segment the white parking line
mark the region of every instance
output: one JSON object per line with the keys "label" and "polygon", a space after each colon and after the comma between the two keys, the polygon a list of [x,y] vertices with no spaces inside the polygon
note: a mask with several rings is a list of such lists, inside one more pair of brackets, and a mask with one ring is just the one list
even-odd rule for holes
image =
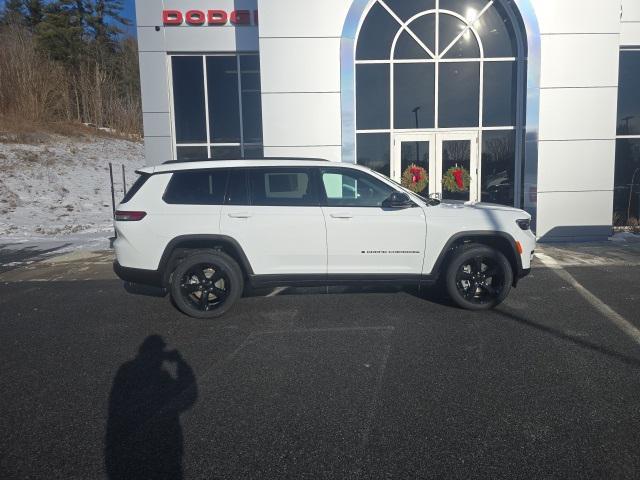
{"label": "white parking line", "polygon": [[640,345],[640,330],[606,304],[587,289],[581,284],[554,259],[546,254],[540,253],[536,253],[536,257],[538,258],[561,278],[574,287],[576,291],[618,328],[628,336],[635,342]]}
{"label": "white parking line", "polygon": [[278,287],[273,290],[273,291],[266,295],[266,297],[271,297],[279,295],[281,293],[289,288],[290,287]]}

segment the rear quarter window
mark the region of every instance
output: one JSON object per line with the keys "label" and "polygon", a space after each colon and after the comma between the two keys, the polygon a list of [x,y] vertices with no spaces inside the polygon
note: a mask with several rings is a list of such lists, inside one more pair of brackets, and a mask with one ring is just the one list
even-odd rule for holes
{"label": "rear quarter window", "polygon": [[222,205],[224,201],[226,182],[228,172],[226,170],[217,169],[213,170],[203,170],[174,172],[167,186],[163,199],[167,204],[208,205]]}
{"label": "rear quarter window", "polygon": [[151,174],[141,173],[129,190],[127,192],[124,197],[120,203],[124,204],[130,201],[142,187],[151,176]]}

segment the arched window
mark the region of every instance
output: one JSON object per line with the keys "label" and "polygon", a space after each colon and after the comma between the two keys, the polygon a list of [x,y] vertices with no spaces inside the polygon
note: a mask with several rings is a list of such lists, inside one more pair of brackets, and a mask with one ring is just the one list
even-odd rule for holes
{"label": "arched window", "polygon": [[[411,162],[423,166],[429,173],[431,179],[440,183],[450,165],[458,165],[467,169],[471,175],[470,199],[516,205],[524,127],[525,46],[517,13],[510,0],[376,0],[370,6],[360,26],[355,51],[355,70],[357,161],[398,180]],[[469,194],[463,194],[449,198],[469,199]],[[430,193],[443,190],[431,184]],[[400,148],[393,148],[400,141],[404,141]]]}

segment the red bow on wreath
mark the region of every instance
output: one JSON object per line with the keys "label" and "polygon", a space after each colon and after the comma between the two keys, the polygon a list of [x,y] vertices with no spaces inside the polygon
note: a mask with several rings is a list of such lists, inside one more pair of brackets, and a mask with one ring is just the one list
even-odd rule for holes
{"label": "red bow on wreath", "polygon": [[452,172],[454,176],[455,181],[459,189],[462,190],[464,186],[463,177],[463,173],[462,169],[457,169]]}
{"label": "red bow on wreath", "polygon": [[418,167],[413,167],[409,170],[412,176],[412,182],[414,183],[418,183],[421,179],[421,169]]}

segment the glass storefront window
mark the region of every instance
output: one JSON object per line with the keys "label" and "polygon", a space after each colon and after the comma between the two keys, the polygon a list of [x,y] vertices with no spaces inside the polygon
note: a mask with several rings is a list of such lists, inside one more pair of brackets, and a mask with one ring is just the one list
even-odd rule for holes
{"label": "glass storefront window", "polygon": [[420,128],[434,128],[434,108],[435,68],[434,64],[424,63],[395,64],[394,85],[394,122],[395,128],[407,129]]}
{"label": "glass storefront window", "polygon": [[387,176],[390,176],[390,157],[389,148],[390,136],[386,133],[373,133],[369,134],[357,134],[358,147],[357,156],[357,163],[363,165]]}
{"label": "glass storefront window", "polygon": [[482,138],[481,171],[481,201],[486,202],[507,205],[514,205],[514,200],[515,160],[516,156],[515,143],[516,135],[514,130],[506,131],[485,131]]}
{"label": "glass storefront window", "polygon": [[210,56],[206,58],[207,70],[207,83],[209,106],[209,123],[211,143],[240,143],[241,139],[240,126],[240,104],[238,88],[238,81],[237,60],[235,56]]}
{"label": "glass storefront window", "polygon": [[484,90],[483,109],[483,126],[495,127],[502,126],[510,126],[515,124],[515,114],[517,98],[517,66],[515,62],[487,62],[484,66],[484,81],[483,86]]}
{"label": "glass storefront window", "polygon": [[620,69],[618,99],[617,134],[625,136],[632,135],[640,135],[640,92],[639,88],[640,76],[640,50],[623,50],[620,54]]}
{"label": "glass storefront window", "polygon": [[172,57],[173,83],[174,113],[176,130],[175,131],[177,143],[195,143],[206,142],[206,127],[203,74],[203,64],[201,56],[194,57]]}
{"label": "glass storefront window", "polygon": [[640,76],[640,48],[622,49],[620,55],[620,67],[618,97],[617,130],[614,187],[613,226],[640,226],[640,91],[638,87],[638,80]]}
{"label": "glass storefront window", "polygon": [[439,116],[438,125],[443,128],[474,127],[479,127],[479,108],[480,64],[473,62],[445,63],[440,65],[439,88]]}
{"label": "glass storefront window", "polygon": [[[489,142],[474,150],[474,159],[491,163],[485,173],[496,177],[478,179],[475,189],[490,201],[506,204],[520,204],[515,194],[519,189],[514,186],[522,153],[515,147],[523,142],[524,100],[526,69],[526,47],[518,18],[517,8],[511,0],[379,0],[372,4],[360,26],[355,48],[356,144],[356,160],[389,176],[391,155],[397,155],[391,144],[397,135],[416,130],[426,134],[458,130],[475,130]],[[497,187],[498,174],[506,178]],[[394,156],[394,173],[397,177],[396,160]]]}
{"label": "glass storefront window", "polygon": [[389,65],[383,64],[366,64],[364,65],[358,65],[356,71],[356,88],[359,93],[357,98],[358,102],[357,109],[357,129],[384,129],[389,127],[389,96],[390,92]]}
{"label": "glass storefront window", "polygon": [[173,85],[173,106],[175,129],[176,156],[178,160],[254,158],[262,151],[262,123],[259,54],[244,54],[196,55],[176,55],[171,57]]}
{"label": "glass storefront window", "polygon": [[616,144],[615,175],[614,184],[614,205],[613,220],[614,226],[635,225],[640,224],[640,138],[634,139],[617,139]]}

